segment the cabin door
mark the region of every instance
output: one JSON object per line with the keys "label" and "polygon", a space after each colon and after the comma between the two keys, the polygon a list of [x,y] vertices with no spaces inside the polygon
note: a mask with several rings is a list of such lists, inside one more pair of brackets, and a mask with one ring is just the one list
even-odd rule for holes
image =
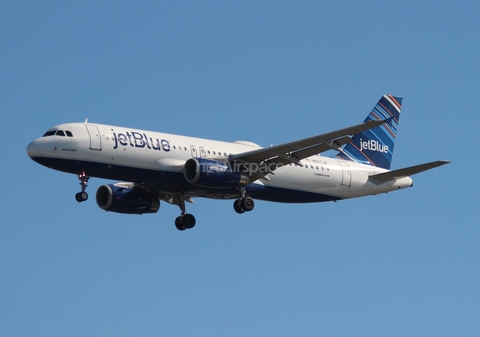
{"label": "cabin door", "polygon": [[93,150],[101,151],[101,137],[99,131],[97,127],[92,125],[86,125],[87,130],[90,138],[90,149]]}
{"label": "cabin door", "polygon": [[351,171],[349,166],[347,162],[343,161],[339,161],[339,164],[341,168],[342,172],[342,178],[341,185],[343,186],[350,187],[351,185]]}

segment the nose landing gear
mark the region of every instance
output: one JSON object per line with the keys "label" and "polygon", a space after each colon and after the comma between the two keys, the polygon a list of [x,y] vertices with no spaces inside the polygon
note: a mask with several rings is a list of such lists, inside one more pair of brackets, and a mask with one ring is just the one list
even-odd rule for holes
{"label": "nose landing gear", "polygon": [[85,193],[86,188],[88,185],[88,181],[90,177],[83,171],[79,174],[78,173],[78,178],[80,181],[81,188],[81,192],[76,193],[75,198],[77,202],[83,202],[87,200],[88,199],[88,195],[86,191]]}

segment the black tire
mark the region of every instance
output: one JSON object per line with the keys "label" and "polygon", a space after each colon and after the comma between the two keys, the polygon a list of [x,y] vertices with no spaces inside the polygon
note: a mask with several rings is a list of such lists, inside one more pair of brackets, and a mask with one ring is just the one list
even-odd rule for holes
{"label": "black tire", "polygon": [[183,217],[182,222],[183,226],[187,229],[190,229],[194,227],[196,223],[196,221],[195,217],[191,214],[185,214]]}
{"label": "black tire", "polygon": [[234,210],[239,214],[241,214],[245,212],[245,208],[244,210],[242,206],[242,202],[239,198],[238,200],[235,200],[233,206],[234,206]]}
{"label": "black tire", "polygon": [[248,212],[253,210],[254,208],[254,202],[252,198],[250,197],[246,197],[241,201],[241,205],[244,210]]}
{"label": "black tire", "polygon": [[186,229],[186,228],[183,223],[183,218],[180,216],[175,219],[175,227],[180,231],[182,231]]}
{"label": "black tire", "polygon": [[79,192],[77,193],[76,193],[75,197],[76,201],[80,203],[81,202],[83,202],[87,200],[88,198],[88,194],[85,192]]}
{"label": "black tire", "polygon": [[81,201],[85,201],[88,200],[88,194],[85,192],[80,192],[79,195],[80,193],[80,197]]}

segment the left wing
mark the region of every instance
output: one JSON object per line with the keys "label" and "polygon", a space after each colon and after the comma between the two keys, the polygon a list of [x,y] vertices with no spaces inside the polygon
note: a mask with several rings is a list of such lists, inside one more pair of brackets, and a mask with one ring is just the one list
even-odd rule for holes
{"label": "left wing", "polygon": [[382,120],[377,120],[367,122],[346,128],[308,138],[279,145],[255,150],[233,155],[228,159],[232,162],[254,163],[260,165],[269,162],[280,164],[288,164],[292,163],[301,166],[300,160],[331,149],[339,150],[341,146],[351,142],[350,136],[380,126],[386,122]]}

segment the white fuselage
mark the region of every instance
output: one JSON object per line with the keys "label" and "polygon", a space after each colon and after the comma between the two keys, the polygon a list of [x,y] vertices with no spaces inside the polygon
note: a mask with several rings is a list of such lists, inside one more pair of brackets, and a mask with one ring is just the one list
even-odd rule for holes
{"label": "white fuselage", "polygon": [[[77,174],[81,171],[85,171],[91,176],[133,182],[153,186],[166,193],[178,193],[180,189],[185,195],[215,198],[238,198],[236,189],[210,189],[191,185],[183,177],[183,165],[190,158],[202,158],[227,160],[229,155],[247,152],[261,147],[255,144],[247,142],[226,142],[141,130],[91,123],[72,123],[55,126],[55,130],[69,131],[72,136],[51,135],[36,139],[27,148],[28,155],[41,164],[58,170]],[[266,179],[258,179],[247,187],[257,199],[285,202],[310,202],[335,200],[383,193],[412,186],[412,179],[408,177],[376,183],[369,179],[369,175],[388,171],[373,166],[316,155],[300,161],[303,166],[288,164],[267,175]]]}

